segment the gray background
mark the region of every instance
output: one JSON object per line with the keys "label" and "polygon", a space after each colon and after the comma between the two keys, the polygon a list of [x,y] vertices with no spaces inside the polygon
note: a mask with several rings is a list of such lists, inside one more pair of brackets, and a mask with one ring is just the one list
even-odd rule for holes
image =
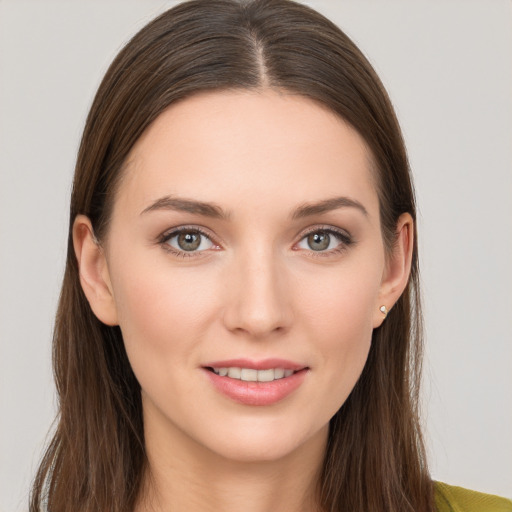
{"label": "gray background", "polygon": [[[512,316],[512,151],[512,2],[504,0],[408,0],[326,0],[308,2],[341,26],[367,54],[390,92],[403,128],[416,181],[420,214],[419,223],[426,319],[427,348],[423,397],[425,429],[432,472],[436,479],[492,493],[512,496],[512,338],[509,327]],[[56,408],[50,364],[50,339],[64,262],[67,222],[67,204],[75,156],[86,113],[101,78],[112,58],[129,36],[173,2],[150,0],[97,1],[0,0],[0,512],[27,510],[26,494]]]}

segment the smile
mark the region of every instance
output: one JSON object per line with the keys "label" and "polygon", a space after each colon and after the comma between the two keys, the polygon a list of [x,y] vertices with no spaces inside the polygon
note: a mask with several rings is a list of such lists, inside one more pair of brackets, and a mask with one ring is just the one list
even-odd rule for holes
{"label": "smile", "polygon": [[274,368],[259,370],[251,368],[229,367],[214,367],[210,369],[216,374],[222,377],[226,377],[248,382],[272,382],[272,381],[288,377],[294,374],[294,370],[281,368]]}
{"label": "smile", "polygon": [[204,373],[215,390],[226,398],[241,404],[252,406],[268,406],[280,402],[298,390],[307,378],[311,368],[302,364],[282,359],[275,358],[256,361],[243,358],[211,362],[201,367]]}

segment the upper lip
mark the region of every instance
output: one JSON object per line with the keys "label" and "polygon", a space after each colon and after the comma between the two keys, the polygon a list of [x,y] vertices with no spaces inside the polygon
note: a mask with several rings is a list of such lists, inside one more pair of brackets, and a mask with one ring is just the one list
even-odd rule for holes
{"label": "upper lip", "polygon": [[242,358],[238,358],[236,359],[232,359],[219,361],[215,361],[202,365],[206,368],[225,368],[234,367],[260,370],[264,370],[277,368],[288,369],[295,371],[298,371],[308,367],[306,366],[292,361],[279,358],[270,358],[259,360],[253,360]]}

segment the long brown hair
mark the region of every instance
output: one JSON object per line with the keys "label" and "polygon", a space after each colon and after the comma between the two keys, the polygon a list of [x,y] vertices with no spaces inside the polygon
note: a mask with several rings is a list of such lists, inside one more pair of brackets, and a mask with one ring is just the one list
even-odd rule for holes
{"label": "long brown hair", "polygon": [[[96,237],[101,241],[107,230],[116,188],[127,154],[147,127],[172,103],[204,90],[275,88],[314,99],[342,117],[362,135],[371,151],[379,198],[383,239],[388,248],[392,247],[398,216],[407,211],[415,218],[415,202],[409,167],[400,128],[385,90],[366,58],[340,29],[312,9],[289,0],[191,0],[169,10],[140,30],[116,57],[101,83],[88,116],[78,155],[71,201],[67,262],[54,333],[53,362],[60,407],[56,431],[38,470],[31,497],[31,511],[101,511],[124,512],[132,510],[140,492],[146,464],[140,387],[129,365],[119,327],[104,326],[93,314],[82,291],[72,241],[72,224],[78,213],[90,217]],[[331,420],[327,452],[320,484],[321,507],[326,511],[430,512],[433,508],[431,481],[427,470],[417,411],[422,347],[417,254],[416,240],[409,284],[381,327],[375,330],[366,366],[349,398]]]}

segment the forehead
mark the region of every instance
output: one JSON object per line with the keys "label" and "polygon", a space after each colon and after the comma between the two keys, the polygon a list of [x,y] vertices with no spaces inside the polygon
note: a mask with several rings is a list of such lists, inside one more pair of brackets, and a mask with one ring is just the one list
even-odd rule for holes
{"label": "forehead", "polygon": [[244,208],[293,207],[296,203],[320,200],[337,195],[353,196],[366,204],[369,210],[378,203],[371,171],[371,155],[363,139],[351,126],[325,107],[305,97],[268,90],[214,92],[198,94],[173,105],[163,112],[138,140],[129,155],[116,200],[140,209],[164,194],[177,195],[221,203],[227,208]]}

